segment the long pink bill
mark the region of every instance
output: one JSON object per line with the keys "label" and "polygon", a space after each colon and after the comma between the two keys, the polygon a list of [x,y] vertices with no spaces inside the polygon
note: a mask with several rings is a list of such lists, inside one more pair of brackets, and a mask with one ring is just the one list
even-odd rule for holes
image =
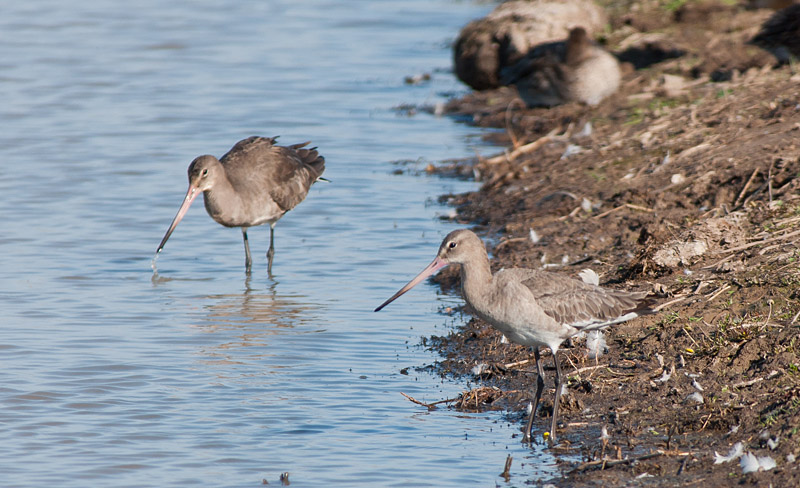
{"label": "long pink bill", "polygon": [[373,311],[377,312],[384,308],[387,305],[405,293],[425,279],[449,264],[441,259],[437,256],[427,267],[408,283],[390,298]]}
{"label": "long pink bill", "polygon": [[156,256],[161,252],[170,236],[184,216],[194,200],[200,192],[197,186],[190,185],[182,204],[178,212],[172,222],[168,230],[164,236],[156,252]]}

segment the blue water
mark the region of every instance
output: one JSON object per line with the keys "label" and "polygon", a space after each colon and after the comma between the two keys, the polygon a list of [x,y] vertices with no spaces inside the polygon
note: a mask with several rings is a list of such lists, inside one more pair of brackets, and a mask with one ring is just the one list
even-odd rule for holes
{"label": "blue water", "polygon": [[[418,345],[422,336],[448,333],[454,321],[436,313],[442,303],[460,304],[458,296],[439,296],[431,285],[420,286],[377,315],[371,310],[431,261],[440,239],[455,226],[438,217],[452,211],[433,202],[439,194],[472,190],[475,184],[413,174],[430,162],[487,151],[478,129],[420,112],[412,116],[394,108],[404,104],[433,105],[464,89],[450,73],[450,42],[463,24],[488,12],[490,5],[452,0],[215,2],[211,1],[35,1],[6,4],[0,17],[0,194],[0,231],[2,326],[0,330],[0,482],[1,486],[255,486],[289,472],[292,486],[509,486],[557,474],[549,453],[523,446],[501,413],[467,415],[445,408],[430,412],[405,400],[400,391],[427,402],[456,396],[466,386],[413,370],[438,358]],[[223,155],[237,140],[253,135],[278,136],[283,144],[312,140],[327,160],[326,183],[315,184],[306,200],[277,224],[274,280],[266,275],[267,228],[250,229],[255,273],[246,278],[240,230],[218,226],[197,201],[159,256],[157,276],[149,268],[153,254],[187,190],[186,167],[199,154]],[[404,83],[404,76],[431,72],[433,80],[416,86]],[[498,476],[508,453],[515,459],[509,484]]]}

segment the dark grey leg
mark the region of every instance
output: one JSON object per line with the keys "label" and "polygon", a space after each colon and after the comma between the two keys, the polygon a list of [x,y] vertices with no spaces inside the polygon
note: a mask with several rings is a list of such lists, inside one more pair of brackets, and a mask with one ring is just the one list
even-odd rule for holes
{"label": "dark grey leg", "polygon": [[249,274],[252,266],[252,262],[247,233],[247,228],[242,226],[242,231],[246,256],[246,270]]}
{"label": "dark grey leg", "polygon": [[556,437],[556,431],[558,411],[562,387],[562,375],[557,355],[557,349],[553,351],[554,360],[556,368],[556,379],[555,384],[556,388],[551,429],[550,436],[551,441],[555,443]]}
{"label": "dark grey leg", "polygon": [[523,441],[528,441],[532,438],[531,434],[533,423],[538,407],[538,405],[544,385],[544,373],[540,358],[539,346],[534,346],[533,349],[534,357],[537,368],[537,387],[534,398],[532,410],[523,436]]}
{"label": "dark grey leg", "polygon": [[270,225],[270,244],[269,248],[267,252],[268,264],[268,274],[272,276],[272,266],[274,254],[274,223]]}

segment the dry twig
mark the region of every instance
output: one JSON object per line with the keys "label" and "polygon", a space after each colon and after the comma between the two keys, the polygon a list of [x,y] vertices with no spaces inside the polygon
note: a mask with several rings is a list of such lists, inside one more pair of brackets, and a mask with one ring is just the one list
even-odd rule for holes
{"label": "dry twig", "polygon": [[[598,468],[602,470],[608,467],[611,467],[622,464],[629,464],[648,459],[664,455],[667,453],[660,450],[654,452],[634,457],[622,459],[610,459],[604,458],[599,460],[583,463],[574,469],[571,473],[586,471]],[[688,453],[681,453],[678,455],[688,455]]]}
{"label": "dry twig", "polygon": [[742,189],[734,203],[732,207],[737,207],[757,175],[759,171],[757,167],[751,175]]}
{"label": "dry twig", "polygon": [[642,211],[650,213],[655,212],[655,210],[650,208],[645,207],[629,203],[627,203],[607,211],[600,213],[593,218],[601,218],[606,216],[621,209],[626,208],[630,208],[630,209]]}
{"label": "dry twig", "polygon": [[418,400],[400,391],[401,394],[409,400],[414,403],[425,407],[431,410],[436,409],[438,404],[456,402],[458,398],[447,399],[434,402],[430,403],[426,403]]}
{"label": "dry twig", "polygon": [[716,254],[721,254],[742,251],[756,246],[763,245],[768,243],[786,239],[800,234],[800,230],[796,230],[796,231],[786,234],[754,242],[744,245],[722,250],[716,251]]}
{"label": "dry twig", "polygon": [[519,156],[532,152],[536,150],[553,139],[557,133],[558,129],[553,129],[549,133],[530,143],[517,147],[509,153],[505,153],[489,158],[484,161],[488,164],[497,164],[503,162],[509,162],[515,159]]}

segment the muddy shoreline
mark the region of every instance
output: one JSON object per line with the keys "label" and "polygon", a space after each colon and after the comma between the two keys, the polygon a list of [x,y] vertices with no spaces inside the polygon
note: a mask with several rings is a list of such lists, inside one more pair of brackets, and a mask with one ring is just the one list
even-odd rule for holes
{"label": "muddy shoreline", "polygon": [[[510,87],[475,93],[450,101],[445,112],[480,126],[505,129],[506,153],[437,165],[429,170],[448,175],[475,175],[482,185],[478,192],[441,197],[457,209],[456,220],[477,232],[487,242],[494,270],[506,267],[544,267],[574,276],[584,268],[594,269],[605,286],[655,290],[669,303],[659,314],[616,326],[605,334],[609,351],[597,361],[588,358],[579,340],[560,353],[570,382],[562,403],[564,426],[556,453],[578,454],[582,462],[563,461],[563,479],[515,481],[570,486],[663,486],[800,485],[800,468],[793,458],[800,456],[800,250],[800,75],[747,42],[770,12],[714,3],[687,4],[673,12],[661,5],[637,2],[637,7],[612,12],[606,47],[619,56],[634,36],[655,36],[659,50],[674,49],[684,54],[648,64],[645,70],[629,64],[621,91],[595,108],[573,103],[549,109],[524,109]],[[536,373],[528,349],[500,342],[502,336],[477,318],[445,337],[426,337],[422,344],[441,353],[442,360],[431,367],[437,373],[479,386],[449,408],[505,410],[521,427]],[[776,468],[744,474],[739,459],[715,464],[715,452],[725,455],[739,442],[745,452],[775,460]],[[541,438],[552,396],[552,355],[543,354],[548,388],[533,432]],[[457,269],[444,269],[436,279],[445,290],[458,286]],[[709,43],[724,48],[708,50]]]}

